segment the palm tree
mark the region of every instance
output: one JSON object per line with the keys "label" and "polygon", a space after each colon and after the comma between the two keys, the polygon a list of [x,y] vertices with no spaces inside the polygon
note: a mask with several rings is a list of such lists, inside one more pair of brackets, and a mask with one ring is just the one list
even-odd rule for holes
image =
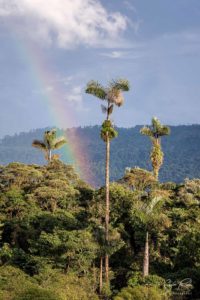
{"label": "palm tree", "polygon": [[161,124],[159,120],[155,117],[153,118],[152,119],[152,123],[150,126],[146,126],[144,127],[140,130],[141,134],[148,136],[149,136],[152,142],[152,149],[150,157],[151,159],[153,170],[154,175],[157,181],[158,179],[159,171],[163,163],[163,157],[164,155],[162,151],[161,144],[161,137],[170,134],[170,129],[168,126],[164,125]]}
{"label": "palm tree", "polygon": [[64,136],[58,137],[57,139],[56,134],[56,129],[52,129],[52,130],[45,131],[44,134],[43,141],[39,140],[35,140],[32,142],[32,146],[41,150],[45,152],[45,157],[49,163],[52,159],[52,150],[55,150],[61,148],[64,144],[68,143],[67,142]]}
{"label": "palm tree", "polygon": [[[106,244],[109,245],[109,215],[110,211],[109,190],[109,180],[110,176],[109,175],[110,153],[110,140],[117,136],[117,132],[116,132],[110,119],[110,117],[113,111],[114,105],[119,107],[123,104],[124,100],[122,93],[124,91],[129,91],[129,84],[128,80],[124,79],[119,79],[111,81],[106,88],[96,81],[92,81],[88,82],[85,92],[94,96],[98,98],[103,101],[107,102],[106,105],[101,105],[102,112],[106,114],[106,120],[103,122],[101,132],[101,137],[106,144],[106,159],[105,176],[106,198],[105,226],[105,236]],[[109,284],[109,257],[107,253],[105,256],[105,267],[106,283]]]}
{"label": "palm tree", "polygon": [[162,209],[164,202],[164,200],[168,198],[169,196],[169,192],[165,190],[161,190],[157,189],[158,190],[152,190],[149,194],[148,198],[145,202],[140,200],[135,203],[134,202],[134,207],[132,211],[133,218],[139,218],[142,222],[144,224],[145,230],[145,243],[143,261],[143,277],[145,277],[149,275],[149,235],[153,229],[158,228],[166,228],[170,225],[170,221],[166,215],[162,213]]}

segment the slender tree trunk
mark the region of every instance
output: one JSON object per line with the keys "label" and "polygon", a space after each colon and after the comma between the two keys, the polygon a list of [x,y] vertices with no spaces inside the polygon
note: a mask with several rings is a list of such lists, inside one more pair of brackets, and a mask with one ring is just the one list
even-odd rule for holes
{"label": "slender tree trunk", "polygon": [[52,158],[52,153],[50,148],[48,151],[48,159],[50,163]]}
{"label": "slender tree trunk", "polygon": [[145,248],[144,253],[143,268],[143,277],[148,276],[149,274],[149,239],[148,232],[147,230],[146,235]]}
{"label": "slender tree trunk", "polygon": [[99,293],[101,294],[102,293],[103,279],[103,258],[101,255],[100,260],[100,267],[99,282]]}
{"label": "slender tree trunk", "polygon": [[[161,148],[160,140],[159,138],[155,138],[153,141],[152,151],[155,153],[156,153],[156,157],[154,157],[154,162],[152,163],[153,169],[153,173],[156,180],[158,180],[159,176],[159,172],[162,162],[160,165],[160,157],[157,156],[160,154]],[[158,152],[159,149],[159,154]]]}
{"label": "slender tree trunk", "polygon": [[[109,172],[110,154],[110,140],[108,135],[107,133],[106,146],[106,168],[105,177],[106,195],[106,206],[105,225],[105,233],[106,245],[108,245],[109,241],[109,215],[110,211],[109,194]],[[109,256],[106,252],[105,259],[105,271],[106,283],[109,284]]]}
{"label": "slender tree trunk", "polygon": [[155,168],[154,171],[154,176],[157,181],[158,181],[159,173],[159,172],[158,168]]}

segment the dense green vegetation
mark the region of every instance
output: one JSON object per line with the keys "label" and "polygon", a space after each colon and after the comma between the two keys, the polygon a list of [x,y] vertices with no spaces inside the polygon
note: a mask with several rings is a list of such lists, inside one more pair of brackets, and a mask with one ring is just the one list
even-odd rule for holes
{"label": "dense green vegetation", "polygon": [[[162,181],[168,181],[183,182],[185,178],[200,178],[200,125],[192,125],[190,126],[170,126],[171,130],[170,138],[167,137],[162,139],[162,147],[164,154],[164,162],[161,168],[159,179]],[[111,148],[111,180],[115,180],[121,178],[124,173],[124,168],[129,167],[138,166],[146,169],[151,170],[151,163],[149,157],[151,146],[151,142],[144,136],[140,134],[141,125],[136,127],[127,129],[125,128],[117,128],[118,133],[118,137],[112,141]],[[68,147],[73,142],[74,134],[81,143],[83,160],[87,161],[84,172],[86,174],[89,169],[95,179],[90,181],[96,185],[100,185],[104,184],[105,162],[104,164],[105,150],[104,143],[100,138],[100,126],[93,127],[77,128],[67,130]],[[41,140],[43,137],[44,129],[39,129],[26,133],[21,133],[14,136],[7,136],[3,138],[0,144],[0,164],[7,164],[13,161],[18,161],[29,164],[33,163],[38,164],[44,164],[45,160],[42,153],[38,150],[31,147],[32,142],[35,138]],[[69,155],[66,159],[62,150],[57,152],[62,154],[61,159],[68,163],[72,162]]]}
{"label": "dense green vegetation", "polygon": [[[158,184],[150,172],[138,168],[134,169],[129,169],[121,180],[110,185],[110,236],[109,245],[105,244],[104,224],[105,208],[105,188],[93,189],[79,178],[71,165],[64,164],[58,160],[54,160],[47,165],[42,166],[13,163],[0,167],[0,265],[0,299],[7,300],[33,300],[38,299],[45,300],[98,299],[100,258],[108,251],[110,258],[110,272],[111,284],[110,289],[104,284],[103,291],[104,297],[117,300],[136,299],[171,299],[198,299],[200,295],[199,289],[200,281],[200,211],[199,207],[200,195],[200,179],[186,180],[183,184],[170,183]],[[149,251],[150,255],[149,268],[150,275],[142,277],[146,230],[149,232]]]}

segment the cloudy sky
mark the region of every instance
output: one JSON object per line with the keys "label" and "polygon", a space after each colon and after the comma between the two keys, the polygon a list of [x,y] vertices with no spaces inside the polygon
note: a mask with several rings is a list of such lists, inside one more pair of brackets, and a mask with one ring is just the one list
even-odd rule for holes
{"label": "cloudy sky", "polygon": [[101,124],[103,117],[98,100],[84,93],[84,87],[89,80],[94,79],[104,84],[115,78],[123,77],[129,79],[131,86],[131,91],[125,94],[125,103],[123,107],[114,109],[113,119],[117,126],[129,127],[139,124],[148,124],[152,116],[157,116],[166,124],[184,124],[199,123],[200,105],[200,0],[175,0],[171,1],[155,0],[44,0],[0,0],[0,115],[0,137],[40,127],[53,126],[68,127]]}

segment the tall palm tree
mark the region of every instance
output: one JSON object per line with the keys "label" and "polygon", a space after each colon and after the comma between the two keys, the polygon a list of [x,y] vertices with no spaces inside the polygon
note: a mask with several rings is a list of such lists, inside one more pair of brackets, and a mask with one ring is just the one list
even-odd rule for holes
{"label": "tall palm tree", "polygon": [[52,130],[45,131],[44,134],[43,141],[39,140],[35,140],[32,142],[32,146],[41,150],[45,152],[45,157],[49,163],[52,159],[52,150],[55,150],[61,148],[64,144],[68,143],[67,142],[64,136],[58,137],[57,139],[56,134],[56,129],[52,129]]}
{"label": "tall palm tree", "polygon": [[152,119],[152,124],[149,126],[145,126],[140,130],[141,134],[148,136],[149,136],[152,142],[152,149],[150,157],[151,159],[154,175],[157,180],[158,180],[159,171],[163,163],[163,157],[164,155],[162,151],[161,144],[161,137],[170,134],[170,129],[168,126],[164,125],[162,125],[160,121],[155,117],[153,118]]}
{"label": "tall palm tree", "polygon": [[[103,122],[101,132],[101,137],[106,144],[106,159],[105,176],[106,198],[106,202],[105,225],[105,236],[106,244],[109,244],[109,215],[110,211],[109,190],[109,182],[110,178],[109,174],[110,154],[110,140],[117,136],[117,132],[116,132],[110,119],[110,117],[113,111],[114,105],[119,107],[123,104],[124,100],[122,93],[124,91],[129,91],[129,84],[128,80],[124,79],[119,79],[111,81],[106,88],[96,81],[92,81],[88,82],[85,92],[94,96],[107,103],[105,105],[101,105],[102,112],[106,114],[106,120]],[[109,257],[107,253],[105,256],[105,267],[106,283],[109,284]]]}

